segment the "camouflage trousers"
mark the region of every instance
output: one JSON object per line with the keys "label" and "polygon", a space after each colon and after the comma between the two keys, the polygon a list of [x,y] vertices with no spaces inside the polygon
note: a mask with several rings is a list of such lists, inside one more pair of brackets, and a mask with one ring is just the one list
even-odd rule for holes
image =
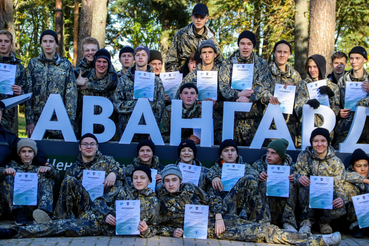
{"label": "camouflage trousers", "polygon": [[[335,208],[330,210],[331,209],[313,209],[309,208],[309,187],[302,186],[298,188],[298,198],[300,206],[302,211],[300,217],[300,221],[309,220],[313,223],[312,224],[315,222],[315,218],[319,218],[319,222],[324,224],[329,223],[333,220],[336,219],[340,218],[342,216],[346,215],[346,210],[344,206],[338,209]],[[334,191],[333,199],[334,199],[338,198]]]}
{"label": "camouflage trousers", "polygon": [[259,189],[261,190],[260,194],[265,196],[266,201],[269,206],[271,217],[271,223],[277,225],[279,227],[285,223],[287,223],[297,228],[296,220],[295,216],[295,212],[297,200],[297,187],[290,182],[289,193],[289,197],[287,198],[281,197],[277,197],[266,196],[266,190],[267,191],[266,182],[259,182]]}
{"label": "camouflage trousers", "polygon": [[[235,118],[234,129],[234,141],[240,146],[250,146],[254,136],[256,132],[260,122],[260,119],[256,118],[252,119],[241,119]],[[237,112],[236,115],[238,114]]]}
{"label": "camouflage trousers", "polygon": [[47,178],[44,174],[40,174],[38,179],[37,202],[37,206],[33,206],[13,205],[14,189],[14,177],[10,175],[6,176],[6,178],[1,182],[0,189],[0,196],[5,200],[5,204],[9,207],[9,211],[12,211],[16,209],[25,208],[27,212],[32,212],[35,208],[41,209],[52,214],[53,210],[53,188],[55,184],[55,180],[51,178]]}
{"label": "camouflage trousers", "polygon": [[245,213],[246,212],[248,220],[256,222],[270,222],[271,215],[270,214],[269,207],[266,201],[266,196],[261,194],[258,184],[254,176],[250,175],[246,175],[239,180],[223,200],[224,205],[227,209],[227,213],[233,215],[239,215],[244,208]]}
{"label": "camouflage trousers", "polygon": [[63,220],[56,220],[49,222],[39,224],[24,226],[15,226],[11,228],[14,229],[19,233],[16,236],[16,238],[25,238],[40,237],[63,236],[73,237],[88,236],[95,236],[100,234],[99,224],[96,221],[84,219],[67,219]]}
{"label": "camouflage trousers", "polygon": [[219,145],[222,141],[222,135],[223,117],[223,106],[224,102],[218,101],[215,107],[214,108],[213,116],[214,134],[214,143],[215,145]]}
{"label": "camouflage trousers", "polygon": [[259,243],[266,243],[308,246],[315,245],[313,246],[321,245],[325,245],[323,241],[322,236],[318,235],[314,235],[310,233],[304,234],[296,232],[291,232],[279,229],[277,226],[273,225],[262,224],[251,222],[247,220],[242,219],[237,216],[231,215],[224,215],[224,221],[226,230],[218,237],[216,235],[214,231],[214,227],[215,223],[214,218],[210,219],[209,218],[208,235],[209,238],[215,238],[241,241]]}

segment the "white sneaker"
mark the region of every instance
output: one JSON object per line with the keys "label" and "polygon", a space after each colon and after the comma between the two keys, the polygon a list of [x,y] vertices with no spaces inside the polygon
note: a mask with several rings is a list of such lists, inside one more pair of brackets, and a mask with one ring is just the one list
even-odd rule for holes
{"label": "white sneaker", "polygon": [[284,223],[283,225],[283,229],[288,230],[286,231],[297,232],[296,228],[290,224],[288,223]]}
{"label": "white sneaker", "polygon": [[341,241],[341,236],[340,232],[336,232],[331,234],[326,235],[322,235],[323,239],[323,240],[326,244],[327,245],[339,245]]}
{"label": "white sneaker", "polygon": [[33,211],[33,216],[34,220],[38,223],[50,222],[51,220],[51,219],[48,214],[44,211],[40,209],[37,209]]}
{"label": "white sneaker", "polygon": [[305,220],[301,223],[299,231],[301,233],[307,234],[305,233],[311,233],[311,225],[312,227],[310,220]]}

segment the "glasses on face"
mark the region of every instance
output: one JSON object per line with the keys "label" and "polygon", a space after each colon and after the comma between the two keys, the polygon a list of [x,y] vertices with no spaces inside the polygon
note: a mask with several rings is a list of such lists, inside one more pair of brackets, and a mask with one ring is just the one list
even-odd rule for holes
{"label": "glasses on face", "polygon": [[94,147],[98,144],[94,143],[83,143],[80,145],[84,148],[90,147]]}

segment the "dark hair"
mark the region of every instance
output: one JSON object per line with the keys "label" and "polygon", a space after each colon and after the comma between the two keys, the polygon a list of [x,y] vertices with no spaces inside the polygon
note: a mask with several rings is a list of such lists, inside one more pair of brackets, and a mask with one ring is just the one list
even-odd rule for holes
{"label": "dark hair", "polygon": [[344,52],[338,51],[336,52],[331,56],[331,60],[333,64],[334,59],[341,58],[345,58],[347,63],[348,57]]}
{"label": "dark hair", "polygon": [[195,53],[191,53],[186,62],[181,68],[180,71],[183,75],[183,77],[184,79],[189,72],[190,72],[188,68],[188,64],[190,60],[192,60],[196,61],[196,64],[198,64],[202,62],[200,55],[200,53],[198,52],[193,52]]}

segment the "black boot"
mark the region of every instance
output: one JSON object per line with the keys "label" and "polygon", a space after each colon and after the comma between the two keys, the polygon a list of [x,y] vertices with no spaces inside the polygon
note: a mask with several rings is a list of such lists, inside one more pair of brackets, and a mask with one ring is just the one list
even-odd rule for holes
{"label": "black boot", "polygon": [[13,211],[15,214],[15,224],[19,226],[26,226],[28,223],[27,219],[25,215],[24,210],[25,209],[21,208],[19,209],[15,209],[17,210]]}
{"label": "black boot", "polygon": [[351,233],[352,237],[357,238],[363,238],[363,229],[360,229],[359,226],[355,226],[351,231]]}
{"label": "black boot", "polygon": [[0,228],[0,238],[3,239],[10,239],[14,237],[16,234],[17,236],[17,231],[13,229],[7,228]]}

